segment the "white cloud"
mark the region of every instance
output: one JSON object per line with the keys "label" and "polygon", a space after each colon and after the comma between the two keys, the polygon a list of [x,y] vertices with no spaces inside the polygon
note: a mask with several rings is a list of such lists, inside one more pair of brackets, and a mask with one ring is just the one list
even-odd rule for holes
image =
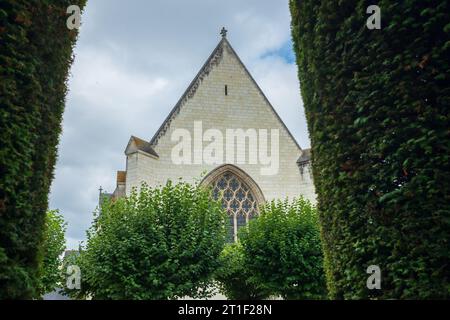
{"label": "white cloud", "polygon": [[110,52],[101,52],[92,48],[81,49],[77,53],[77,62],[74,66],[73,73],[77,76],[72,78],[70,85],[71,92],[73,95],[85,100],[89,104],[93,104],[102,111],[120,112],[111,108],[120,108],[125,105],[129,105],[141,107],[153,96],[159,93],[167,87],[169,81],[161,77],[130,72],[122,66],[123,62],[118,59],[114,59]]}

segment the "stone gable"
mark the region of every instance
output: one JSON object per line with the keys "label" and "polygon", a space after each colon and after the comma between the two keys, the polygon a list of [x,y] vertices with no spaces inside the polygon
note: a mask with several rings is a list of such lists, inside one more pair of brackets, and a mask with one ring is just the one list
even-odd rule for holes
{"label": "stone gable", "polygon": [[[149,143],[145,144],[133,137],[133,143],[140,142],[139,147],[127,147],[127,164],[125,189],[127,194],[134,188],[145,182],[151,186],[165,184],[168,179],[175,181],[179,179],[189,182],[195,182],[228,162],[225,157],[223,163],[207,164],[195,164],[194,158],[191,164],[174,164],[172,157],[172,150],[178,142],[172,140],[175,129],[185,129],[194,135],[194,123],[201,123],[202,130],[215,129],[225,134],[227,129],[255,129],[257,133],[264,129],[269,131],[276,129],[279,133],[279,167],[276,175],[261,175],[261,164],[233,163],[257,184],[267,200],[303,195],[314,202],[315,196],[308,160],[304,156],[309,156],[308,152],[303,152],[235,52],[224,36],[198,74]],[[303,159],[300,169],[298,159]],[[203,141],[203,148],[209,143]]]}

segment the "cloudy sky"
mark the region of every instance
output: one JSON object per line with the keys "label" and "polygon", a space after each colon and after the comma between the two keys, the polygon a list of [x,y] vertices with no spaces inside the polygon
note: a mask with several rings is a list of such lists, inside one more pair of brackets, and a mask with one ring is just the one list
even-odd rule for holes
{"label": "cloudy sky", "polygon": [[159,1],[137,0],[89,0],[83,16],[79,39],[75,50],[76,58],[72,67],[62,134],[59,149],[59,157],[50,197],[50,208],[60,210],[68,222],[67,239],[68,248],[77,248],[92,220],[92,213],[98,202],[99,186],[112,193],[115,187],[115,171],[125,169],[124,150],[131,134],[149,140],[173,107],[220,39],[219,31],[223,25],[229,30],[227,38],[303,149],[310,146],[290,37],[290,18],[287,0],[164,0]]}

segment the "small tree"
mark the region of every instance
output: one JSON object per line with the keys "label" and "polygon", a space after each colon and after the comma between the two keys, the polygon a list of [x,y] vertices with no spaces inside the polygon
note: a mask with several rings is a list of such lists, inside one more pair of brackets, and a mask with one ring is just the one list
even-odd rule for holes
{"label": "small tree", "polygon": [[46,215],[44,227],[44,238],[42,243],[41,252],[42,260],[40,266],[39,291],[40,295],[53,291],[57,286],[60,281],[60,269],[62,262],[61,256],[65,249],[65,233],[67,224],[57,210],[48,211]]}
{"label": "small tree", "polygon": [[88,233],[87,249],[81,253],[82,285],[94,299],[172,299],[185,296],[198,297],[206,297],[209,293],[209,285],[213,271],[218,268],[218,258],[225,242],[225,215],[220,203],[212,200],[207,190],[184,183],[173,184],[169,181],[163,188],[152,188],[142,185],[139,192],[135,190],[129,197],[112,202],[105,202]]}
{"label": "small tree", "polygon": [[69,266],[80,268],[80,276],[82,277],[86,269],[86,265],[83,260],[81,245],[80,246],[79,250],[73,250],[65,254],[63,258],[62,265],[60,272],[60,280],[62,285],[59,293],[64,295],[74,300],[84,300],[89,298],[89,290],[88,286],[86,282],[82,283],[80,288],[73,287],[68,285],[68,282],[72,284],[76,283],[72,282],[69,276],[74,276],[74,273],[68,274]]}
{"label": "small tree", "polygon": [[319,299],[325,297],[326,290],[320,234],[316,210],[309,201],[299,198],[290,203],[286,201],[273,201],[262,207],[260,217],[250,222],[247,228],[242,228],[239,236],[243,246],[245,268],[251,273],[248,282],[274,295],[279,295],[286,299]]}
{"label": "small tree", "polygon": [[230,244],[225,247],[220,256],[220,267],[215,274],[215,280],[217,280],[220,292],[225,295],[228,299],[237,300],[250,300],[263,299],[268,297],[269,293],[265,292],[249,281],[252,271],[245,264],[244,253],[243,248],[239,241],[235,243]]}

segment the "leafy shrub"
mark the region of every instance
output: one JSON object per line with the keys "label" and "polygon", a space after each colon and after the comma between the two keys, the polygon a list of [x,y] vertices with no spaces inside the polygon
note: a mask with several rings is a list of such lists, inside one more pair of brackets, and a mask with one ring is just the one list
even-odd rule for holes
{"label": "leafy shrub", "polygon": [[220,266],[216,272],[214,278],[218,281],[219,291],[229,299],[236,300],[254,300],[267,298],[271,293],[264,292],[255,285],[250,282],[252,271],[244,263],[244,251],[239,241],[235,243],[226,245],[219,258]]}
{"label": "leafy shrub", "polygon": [[[59,293],[68,297],[74,300],[85,300],[90,298],[89,292],[90,292],[89,288],[88,283],[80,281],[81,288],[73,288],[68,286],[68,282],[72,285],[74,285],[75,280],[73,276],[75,276],[74,269],[70,270],[69,267],[72,266],[76,266],[80,268],[81,278],[88,267],[83,258],[82,254],[81,244],[78,250],[70,250],[68,253],[67,250],[62,260],[61,266],[60,273],[59,273],[61,286],[59,289]],[[68,274],[68,270],[72,272]]]}
{"label": "leafy shrub", "polygon": [[95,299],[172,299],[185,296],[196,297],[204,297],[210,294],[209,287],[213,271],[218,267],[218,258],[225,242],[225,215],[220,203],[212,200],[207,190],[184,183],[173,184],[169,181],[163,188],[152,188],[142,185],[139,192],[135,191],[128,197],[104,203],[89,232],[86,250],[81,253],[82,285],[85,291]]}
{"label": "leafy shrub", "polygon": [[[445,0],[435,1],[410,0],[398,1],[384,0],[377,2],[381,10],[381,30],[369,30],[366,26],[368,1],[302,0],[291,0],[292,33],[297,59],[302,94],[311,138],[314,181],[318,198],[318,208],[323,232],[328,284],[332,298],[400,298],[405,299],[450,298],[450,169],[450,112],[450,58],[450,2]],[[366,285],[367,277],[366,270],[371,265],[378,265],[382,271],[381,290],[369,290]]]}
{"label": "leafy shrub", "polygon": [[286,201],[273,201],[262,206],[260,216],[249,223],[248,228],[242,228],[239,237],[242,244],[244,256],[244,267],[250,275],[248,279],[249,283],[261,290],[272,295],[279,295],[286,299],[319,299],[325,297],[326,293],[325,278],[323,268],[323,260],[319,226],[316,211],[309,201],[299,198],[290,203]]}
{"label": "leafy shrub", "polygon": [[43,242],[41,248],[42,261],[40,265],[39,281],[40,285],[39,290],[40,295],[53,291],[60,282],[60,270],[62,262],[61,256],[64,252],[65,248],[65,233],[67,224],[57,210],[47,211],[44,227],[44,233]]}
{"label": "leafy shrub", "polygon": [[77,31],[66,28],[66,10],[69,5],[76,4],[83,8],[86,0],[1,0],[0,5],[0,203],[0,299],[27,299],[39,296],[39,262],[38,253],[43,234],[43,226],[48,203],[48,192],[52,180],[66,92],[66,84],[69,68],[72,62],[72,48],[76,41]]}

